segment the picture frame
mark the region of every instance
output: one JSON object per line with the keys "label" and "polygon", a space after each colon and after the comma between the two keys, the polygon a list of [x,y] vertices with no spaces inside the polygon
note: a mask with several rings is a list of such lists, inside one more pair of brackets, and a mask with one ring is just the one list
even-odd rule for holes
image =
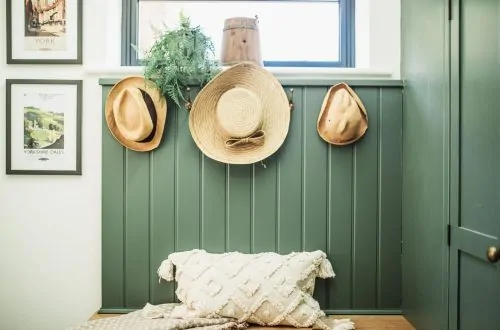
{"label": "picture frame", "polygon": [[7,64],[82,64],[83,14],[83,5],[82,0],[6,0]]}
{"label": "picture frame", "polygon": [[82,137],[82,80],[16,79],[6,79],[6,174],[35,175],[82,175],[82,157],[81,153]]}

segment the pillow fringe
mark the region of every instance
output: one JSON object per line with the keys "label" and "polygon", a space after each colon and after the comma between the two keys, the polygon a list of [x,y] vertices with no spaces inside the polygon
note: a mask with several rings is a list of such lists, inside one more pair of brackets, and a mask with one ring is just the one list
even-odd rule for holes
{"label": "pillow fringe", "polygon": [[171,281],[174,280],[174,265],[172,261],[170,255],[168,258],[161,263],[159,268],[158,269],[157,273],[159,276],[159,281],[160,283],[162,278],[167,281]]}
{"label": "pillow fringe", "polygon": [[320,264],[318,275],[318,277],[325,279],[328,278],[334,278],[335,276],[331,263],[325,256],[322,260]]}

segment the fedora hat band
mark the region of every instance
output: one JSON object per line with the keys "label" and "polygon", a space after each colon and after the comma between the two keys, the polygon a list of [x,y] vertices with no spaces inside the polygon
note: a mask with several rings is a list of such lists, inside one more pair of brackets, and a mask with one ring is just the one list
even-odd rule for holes
{"label": "fedora hat band", "polygon": [[141,93],[150,117],[152,121],[153,125],[151,132],[147,137],[137,142],[142,143],[146,143],[151,141],[155,135],[155,134],[157,127],[157,115],[153,100],[152,100],[151,96],[142,89],[139,89]]}

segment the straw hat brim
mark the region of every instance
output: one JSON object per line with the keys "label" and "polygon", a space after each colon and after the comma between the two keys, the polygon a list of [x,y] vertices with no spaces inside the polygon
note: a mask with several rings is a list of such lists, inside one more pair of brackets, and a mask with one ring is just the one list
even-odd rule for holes
{"label": "straw hat brim", "polygon": [[[153,82],[140,76],[130,76],[122,79],[115,84],[111,89],[106,100],[105,109],[105,119],[111,134],[120,144],[129,149],[140,152],[150,151],[158,147],[162,138],[167,118],[167,103],[165,98],[161,95]],[[149,95],[154,105],[156,113],[156,129],[153,136],[149,141],[143,142],[130,141],[121,134],[116,124],[113,112],[113,103],[122,90],[129,87],[134,87],[142,90]]]}
{"label": "straw hat brim", "polygon": [[[264,68],[249,62],[244,62],[235,65],[221,72],[205,85],[195,98],[190,111],[189,120],[189,128],[193,139],[198,147],[207,157],[220,162],[230,164],[249,164],[257,162],[269,157],[279,149],[284,142],[289,131],[290,117],[290,105],[286,94],[282,86],[275,76]],[[218,101],[225,92],[235,87],[246,88],[259,98],[262,105],[263,120],[261,129],[265,134],[264,142],[260,145],[249,144],[238,148],[228,148],[225,143],[225,137],[218,127],[216,112]]]}
{"label": "straw hat brim", "polygon": [[[362,101],[356,93],[348,84],[341,82],[329,88],[327,93],[324,98],[318,118],[317,123],[317,132],[324,141],[334,145],[342,146],[351,144],[362,138],[365,134],[368,128],[368,117],[366,109]],[[329,114],[330,111],[335,111],[337,110],[332,108],[331,103],[335,94],[340,90],[346,90],[356,103],[359,109],[359,128],[353,138],[349,139],[345,139],[339,134],[333,137],[325,133],[328,129],[329,122],[326,118]]]}

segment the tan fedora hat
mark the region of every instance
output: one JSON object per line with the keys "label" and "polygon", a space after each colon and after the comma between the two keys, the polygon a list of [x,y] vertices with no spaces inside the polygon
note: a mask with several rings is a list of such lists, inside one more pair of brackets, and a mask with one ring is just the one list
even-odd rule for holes
{"label": "tan fedora hat", "polygon": [[189,126],[192,137],[200,150],[208,157],[217,161],[230,164],[250,164],[263,160],[277,151],[283,143],[288,133],[290,121],[290,105],[286,94],[279,81],[268,71],[255,63],[243,62],[228,68],[217,75],[199,92],[194,101],[189,116]]}
{"label": "tan fedora hat", "polygon": [[330,88],[325,96],[317,122],[317,130],[322,139],[331,144],[338,145],[345,145],[353,143],[363,137],[367,130],[368,126],[368,118],[366,110],[362,102],[355,92],[345,83],[339,83]]}
{"label": "tan fedora hat", "polygon": [[154,83],[139,76],[129,76],[117,82],[111,89],[106,100],[105,111],[105,118],[109,129],[114,138],[125,147],[132,150],[140,152],[151,151],[159,146],[164,130],[167,114],[167,103],[164,97],[162,97]]}

